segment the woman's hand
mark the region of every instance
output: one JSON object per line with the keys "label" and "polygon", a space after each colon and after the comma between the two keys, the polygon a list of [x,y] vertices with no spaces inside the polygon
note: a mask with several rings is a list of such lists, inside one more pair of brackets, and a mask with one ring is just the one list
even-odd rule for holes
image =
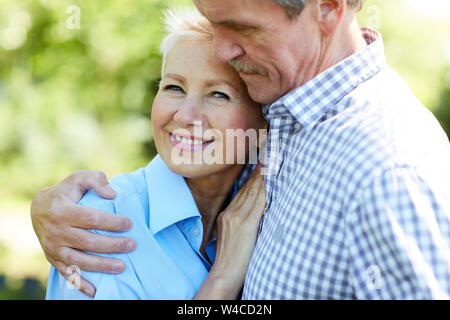
{"label": "woman's hand", "polygon": [[198,292],[194,299],[236,299],[244,283],[245,277],[252,254],[255,247],[259,225],[265,209],[265,188],[263,176],[258,167],[244,186],[241,188],[227,208],[220,214],[217,221],[218,233],[216,247],[216,254],[215,261],[206,280]]}
{"label": "woman's hand", "polygon": [[[92,233],[85,229],[95,229],[122,232],[131,229],[131,222],[128,218],[94,209],[80,206],[76,204],[82,197],[87,190],[92,188],[96,193],[105,198],[115,198],[115,192],[109,185],[105,174],[100,171],[77,171],[55,186],[41,190],[35,197],[31,205],[31,215],[33,227],[48,261],[69,281],[72,276],[70,267],[75,265],[82,270],[111,273],[117,273],[122,272],[125,266],[122,261],[88,254],[81,251],[88,251],[101,253],[126,252],[133,251],[136,245],[134,240],[121,237],[109,237]],[[82,292],[91,297],[95,294],[95,288],[85,280],[79,279]]]}

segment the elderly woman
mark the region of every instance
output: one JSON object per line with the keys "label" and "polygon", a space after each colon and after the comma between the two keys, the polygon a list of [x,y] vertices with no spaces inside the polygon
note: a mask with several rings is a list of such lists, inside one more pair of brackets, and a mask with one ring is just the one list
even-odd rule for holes
{"label": "elderly woman", "polygon": [[[255,172],[243,188],[237,193],[236,182],[254,144],[244,143],[245,152],[240,155],[230,143],[238,139],[238,134],[230,138],[226,131],[244,132],[250,129],[258,130],[264,128],[265,122],[258,105],[249,98],[245,85],[232,67],[214,58],[211,27],[207,20],[194,10],[167,13],[165,22],[168,34],[162,42],[161,51],[163,56],[162,79],[152,110],[152,125],[158,154],[147,166],[132,173],[119,175],[110,182],[118,194],[113,200],[103,199],[90,189],[79,204],[113,213],[120,213],[128,216],[133,222],[133,228],[124,235],[136,239],[138,249],[128,254],[103,254],[125,260],[126,266],[125,271],[119,274],[107,274],[81,271],[81,275],[97,288],[94,299],[232,299],[237,297],[242,287],[249,261],[255,244],[259,223],[264,210],[264,189],[262,176]],[[90,299],[71,285],[53,266],[48,280],[47,299]],[[232,207],[248,207],[237,216]],[[214,154],[214,161],[205,161],[204,156]],[[103,231],[94,231],[105,235],[113,233]]]}

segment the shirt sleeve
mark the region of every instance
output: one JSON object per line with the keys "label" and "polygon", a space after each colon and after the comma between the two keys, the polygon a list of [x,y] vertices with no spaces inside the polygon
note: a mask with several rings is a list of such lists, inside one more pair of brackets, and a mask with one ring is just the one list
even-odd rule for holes
{"label": "shirt sleeve", "polygon": [[450,223],[449,201],[446,194],[448,190],[436,184],[413,168],[397,166],[380,172],[367,186],[363,187],[361,200],[356,211],[348,216],[348,245],[350,249],[350,255],[356,299],[448,299],[450,295]]}
{"label": "shirt sleeve", "polygon": [[[138,299],[138,296],[133,288],[140,287],[133,276],[134,270],[128,255],[124,254],[107,254],[89,253],[106,257],[112,257],[123,260],[126,265],[125,271],[120,274],[107,274],[96,272],[80,271],[77,266],[68,266],[73,271],[78,271],[84,279],[90,282],[96,289],[96,294],[94,298],[89,297],[76,288],[79,281],[73,272],[73,280],[75,280],[75,286],[68,281],[52,266],[50,272],[47,286],[46,299],[51,300],[83,300],[98,299],[102,300],[106,299],[110,300],[117,299]],[[104,199],[97,195],[93,190],[89,190],[78,204],[116,214],[113,200]],[[113,236],[118,234],[97,230],[91,230],[92,232],[107,235]]]}

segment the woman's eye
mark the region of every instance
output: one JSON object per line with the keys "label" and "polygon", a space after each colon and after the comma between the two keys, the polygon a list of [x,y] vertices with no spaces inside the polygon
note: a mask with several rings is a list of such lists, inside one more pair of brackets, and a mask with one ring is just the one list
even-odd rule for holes
{"label": "woman's eye", "polygon": [[183,93],[184,91],[180,86],[174,85],[168,85],[164,87],[165,92],[166,91],[170,91]]}
{"label": "woman's eye", "polygon": [[230,100],[230,97],[224,93],[217,91],[213,91],[215,92],[212,92],[211,96],[221,99]]}

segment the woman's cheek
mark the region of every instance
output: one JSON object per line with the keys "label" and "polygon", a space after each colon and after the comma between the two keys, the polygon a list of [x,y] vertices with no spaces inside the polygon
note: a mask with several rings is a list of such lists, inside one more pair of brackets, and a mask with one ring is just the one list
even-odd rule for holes
{"label": "woman's cheek", "polygon": [[[221,124],[220,130],[223,138],[222,144],[223,152],[225,159],[225,163],[229,163],[240,164],[245,162],[245,158],[247,157],[249,145],[247,141],[251,137],[255,138],[258,133],[258,128],[252,126],[253,119],[249,118],[253,115],[238,110],[234,112],[229,111],[221,117],[217,123]],[[253,132],[250,130],[256,130]]]}
{"label": "woman's cheek", "polygon": [[226,129],[242,129],[245,131],[251,128],[252,119],[250,114],[247,114],[243,112],[235,111],[237,112],[230,112],[227,117],[225,117],[226,121],[225,122],[223,117],[222,119],[222,123],[226,123],[227,124]]}
{"label": "woman's cheek", "polygon": [[158,94],[155,98],[153,103],[151,115],[151,119],[154,132],[158,130],[162,127],[167,123],[169,122],[168,119],[170,115],[168,108],[163,107],[168,104],[167,103],[166,99],[165,99]]}

